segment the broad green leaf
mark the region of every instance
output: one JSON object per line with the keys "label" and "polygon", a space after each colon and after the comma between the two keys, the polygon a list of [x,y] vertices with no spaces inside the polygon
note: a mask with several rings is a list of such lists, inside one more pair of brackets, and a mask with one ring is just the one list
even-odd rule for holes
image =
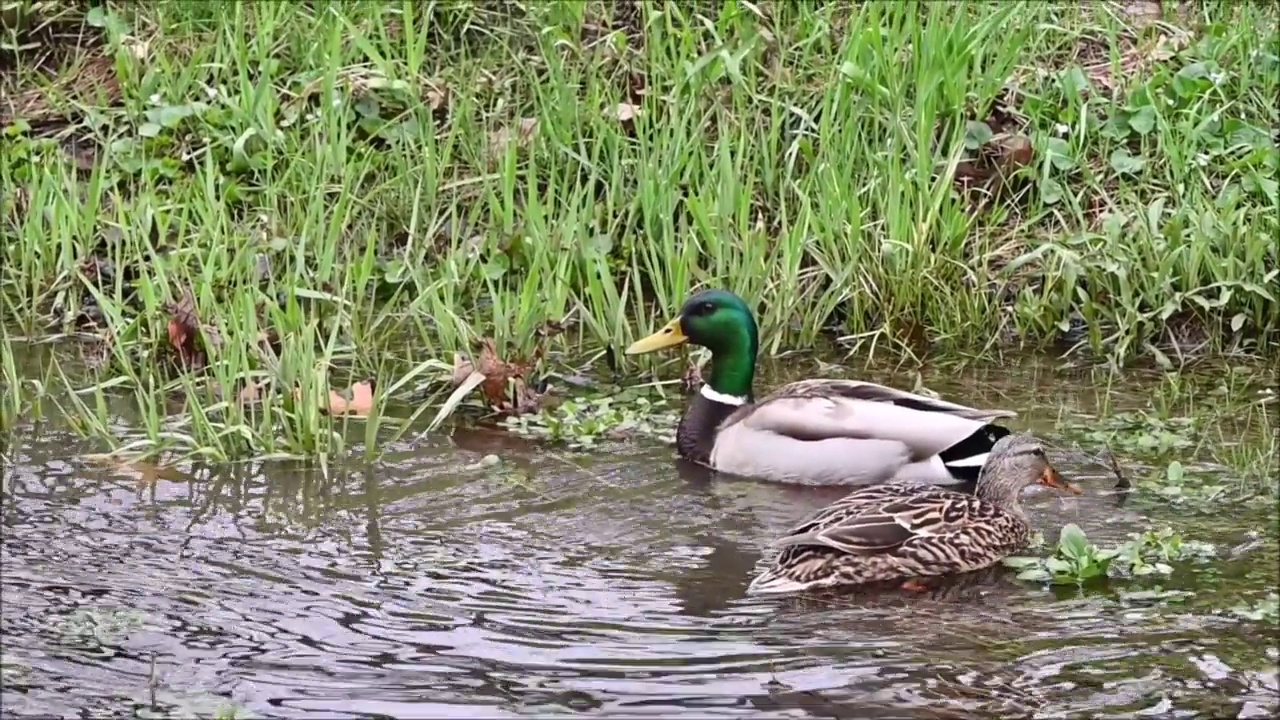
{"label": "broad green leaf", "polygon": [[1062,554],[1071,558],[1082,558],[1087,557],[1089,546],[1087,537],[1081,528],[1072,522],[1061,528],[1059,540],[1059,549]]}
{"label": "broad green leaf", "polygon": [[1038,567],[1033,567],[1024,570],[1016,576],[1018,580],[1037,581],[1047,581],[1052,578],[1051,574],[1042,568]]}

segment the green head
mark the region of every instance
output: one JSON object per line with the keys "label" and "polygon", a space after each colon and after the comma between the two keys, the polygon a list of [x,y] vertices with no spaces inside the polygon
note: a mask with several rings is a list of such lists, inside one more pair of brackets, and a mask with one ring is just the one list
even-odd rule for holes
{"label": "green head", "polygon": [[627,348],[626,354],[643,354],[688,343],[708,348],[712,352],[711,371],[707,384],[716,392],[742,398],[750,398],[758,346],[758,329],[751,310],[742,298],[728,290],[706,290],[691,296],[683,305],[678,315],[658,331],[637,341]]}

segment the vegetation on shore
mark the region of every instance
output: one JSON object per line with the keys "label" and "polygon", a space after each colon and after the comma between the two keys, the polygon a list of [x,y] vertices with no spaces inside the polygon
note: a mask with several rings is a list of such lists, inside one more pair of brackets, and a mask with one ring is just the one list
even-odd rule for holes
{"label": "vegetation on shore", "polygon": [[[1262,354],[1279,337],[1276,106],[1280,77],[1274,6],[1208,2],[1193,10],[1143,1],[1065,7],[1046,3],[468,3],[110,3],[89,7],[40,0],[1,2],[0,310],[11,334],[81,339],[88,376],[63,356],[43,381],[76,389],[56,400],[87,435],[112,439],[107,398],[121,392],[153,419],[142,439],[112,440],[114,449],[153,454],[176,449],[215,461],[251,456],[326,456],[342,447],[329,414],[368,414],[367,439],[378,433],[382,398],[410,398],[440,421],[475,387],[500,412],[537,408],[548,368],[615,366],[614,350],[663,320],[695,285],[719,285],[758,300],[765,354],[830,340],[861,356],[948,351],[979,355],[1054,345],[1118,363],[1150,359],[1169,367],[1204,353]],[[8,370],[2,421],[19,413],[18,381]],[[180,427],[158,421],[182,403]]]}

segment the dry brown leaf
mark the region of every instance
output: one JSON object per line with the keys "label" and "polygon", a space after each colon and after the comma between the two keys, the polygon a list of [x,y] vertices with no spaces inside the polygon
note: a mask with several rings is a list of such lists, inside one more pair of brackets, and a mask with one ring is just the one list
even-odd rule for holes
{"label": "dry brown leaf", "polygon": [[160,481],[181,482],[187,479],[180,470],[172,466],[135,457],[102,454],[81,456],[85,459],[102,464],[109,470],[115,474],[131,478],[141,486],[152,486]]}
{"label": "dry brown leaf", "polygon": [[188,368],[196,368],[204,366],[206,358],[203,351],[197,344],[200,334],[200,323],[196,312],[194,298],[189,288],[183,290],[179,300],[168,305],[166,309],[170,316],[167,326],[167,333],[170,344],[178,352],[180,364]]}
{"label": "dry brown leaf", "polygon": [[490,407],[499,413],[514,414],[535,411],[545,396],[528,386],[525,376],[529,368],[525,364],[505,361],[499,357],[493,339],[481,339],[480,348],[474,363],[460,354],[455,354],[452,382],[456,386],[461,384],[476,371],[485,378],[479,385],[483,398]]}
{"label": "dry brown leaf", "polygon": [[1032,142],[1027,136],[1019,134],[1014,134],[1002,137],[998,145],[998,162],[1002,170],[1006,173],[1011,173],[1021,168],[1031,165],[1034,157]]}
{"label": "dry brown leaf", "polygon": [[87,368],[94,371],[102,370],[108,366],[111,358],[114,345],[114,333],[108,328],[97,340],[91,342],[84,354],[84,361]]}
{"label": "dry brown leaf", "polygon": [[334,391],[330,391],[327,406],[320,409],[334,415],[353,415],[361,417],[367,416],[374,406],[374,384],[372,380],[355,383],[348,392],[350,398]]}
{"label": "dry brown leaf", "polygon": [[443,82],[435,79],[426,80],[423,96],[428,107],[434,112],[440,111],[447,107],[449,96],[449,89]]}
{"label": "dry brown leaf", "polygon": [[269,383],[268,379],[256,382],[249,382],[238,392],[237,399],[240,404],[253,404],[259,402],[265,393],[265,390]]}
{"label": "dry brown leaf", "polygon": [[616,105],[613,112],[613,117],[624,124],[633,122],[640,111],[639,107],[631,103],[623,102]]}
{"label": "dry brown leaf", "polygon": [[538,128],[539,122],[538,118],[523,118],[515,128],[505,127],[494,132],[490,137],[490,152],[493,158],[498,158],[505,154],[509,146],[514,142],[517,148],[526,146],[535,134]]}

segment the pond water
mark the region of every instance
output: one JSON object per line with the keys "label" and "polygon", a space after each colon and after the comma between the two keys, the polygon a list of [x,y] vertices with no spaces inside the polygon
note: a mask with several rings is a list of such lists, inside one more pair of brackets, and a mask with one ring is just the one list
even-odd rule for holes
{"label": "pond water", "polygon": [[[1273,505],[1233,500],[1177,504],[1146,489],[1120,497],[1108,468],[1068,457],[1059,466],[1087,495],[1029,494],[1032,521],[1052,540],[1065,522],[1077,522],[1100,546],[1150,528],[1172,527],[1185,538],[1216,543],[1222,556],[1210,563],[1179,563],[1168,578],[1117,582],[1085,592],[1018,582],[1006,570],[958,579],[922,596],[894,593],[804,598],[753,598],[743,594],[773,537],[842,491],[790,488],[739,479],[713,478],[673,460],[671,448],[636,441],[585,454],[538,446],[497,430],[462,430],[393,447],[377,468],[339,470],[326,480],[316,472],[249,465],[232,471],[193,470],[139,481],[124,470],[79,459],[90,448],[57,428],[25,428],[11,452],[3,511],[3,716],[12,717],[253,716],[286,718],[656,716],[680,711],[700,717],[1267,717],[1277,709],[1275,619],[1243,619],[1229,609],[1264,597],[1280,583]],[[1019,409],[1018,424],[1067,445],[1063,427],[1129,409],[1149,409],[1169,385],[1133,377],[1109,388],[1040,368],[925,375],[929,387],[965,403]],[[1199,441],[1179,454],[1190,476],[1241,487]],[[1163,465],[1116,452],[1135,478],[1163,474]],[[1211,435],[1250,439],[1229,426]]]}

